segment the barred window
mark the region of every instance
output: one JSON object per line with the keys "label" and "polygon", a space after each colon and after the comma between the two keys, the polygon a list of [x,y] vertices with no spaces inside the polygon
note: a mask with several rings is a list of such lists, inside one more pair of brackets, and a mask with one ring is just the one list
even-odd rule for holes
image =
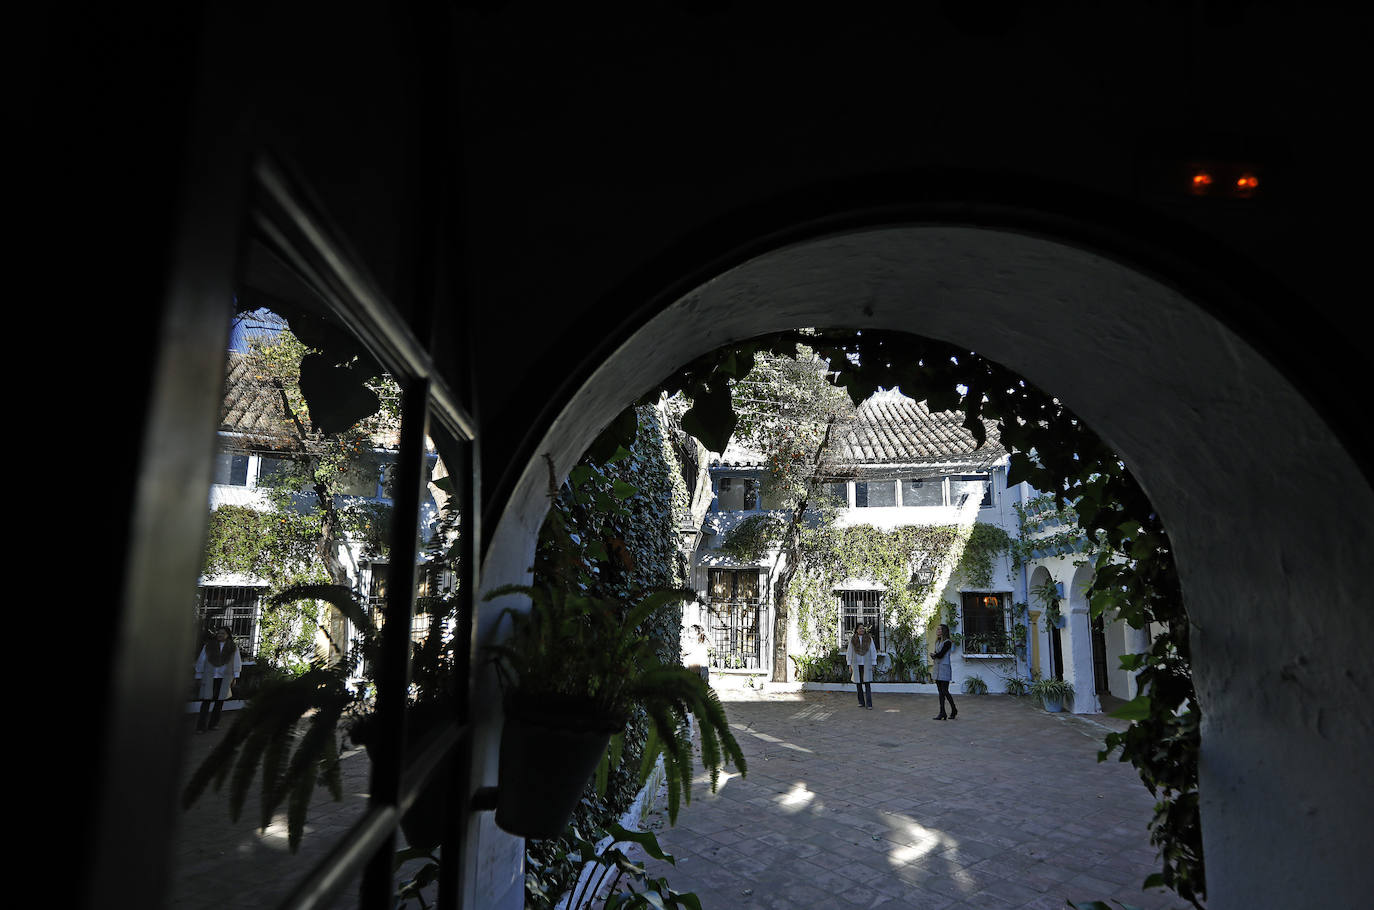
{"label": "barred window", "polygon": [[259,586],[202,586],[197,589],[197,612],[198,624],[207,635],[222,626],[227,625],[242,656],[246,659],[255,657],[258,644],[258,626],[260,621],[262,597],[266,588]]}
{"label": "barred window", "polygon": [[882,591],[874,590],[841,590],[836,592],[839,601],[840,615],[838,642],[841,649],[846,647],[860,620],[868,627],[874,636],[877,649],[881,652],[884,647],[885,637],[882,622]]}
{"label": "barred window", "polygon": [[759,568],[713,569],[709,571],[709,594],[707,632],[711,650],[711,665],[718,668],[733,669],[759,669],[761,654],[759,583]]}

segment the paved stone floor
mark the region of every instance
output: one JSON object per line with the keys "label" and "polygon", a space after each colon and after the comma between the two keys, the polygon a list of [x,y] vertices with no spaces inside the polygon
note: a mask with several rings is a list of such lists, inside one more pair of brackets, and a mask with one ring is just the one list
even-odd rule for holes
{"label": "paved stone floor", "polygon": [[[978,908],[982,910],[1064,908],[1067,900],[1114,899],[1149,909],[1187,906],[1168,892],[1141,893],[1140,882],[1157,867],[1146,829],[1153,802],[1129,764],[1095,761],[1107,725],[1124,726],[1108,718],[1046,714],[1027,699],[959,696],[960,717],[952,722],[934,722],[935,696],[875,693],[874,710],[859,710],[850,692],[764,693],[745,690],[720,693],[748,762],[748,777],[728,774],[713,797],[703,774],[674,828],[651,812],[660,841],[677,860],[676,867],[650,862],[652,873],[665,875],[675,890],[696,892],[707,910],[788,907]],[[239,823],[229,822],[224,794],[209,794],[182,816],[171,907],[201,910],[274,906],[364,811],[368,766],[364,752],[344,758],[345,798],[341,803],[317,792],[301,850],[291,855],[281,815],[263,831],[256,830],[256,800],[251,798]],[[190,768],[214,746],[218,734],[191,736]]]}
{"label": "paved stone floor", "polygon": [[[239,821],[229,820],[227,786],[219,794],[209,789],[194,806],[182,814],[176,843],[175,870],[169,906],[181,910],[228,910],[232,908],[269,908],[277,905],[365,812],[370,765],[364,751],[347,752],[342,762],[344,799],[336,803],[325,790],[318,788],[308,813],[304,837],[297,853],[289,852],[284,812],[278,813],[265,830],[256,829],[259,814],[258,785],[255,779]],[[187,778],[216,744],[231,719],[227,712],[221,730],[199,735],[193,734],[194,718],[187,718],[183,732],[189,740]],[[341,907],[357,903],[350,897],[356,890],[356,883]]]}
{"label": "paved stone floor", "polygon": [[1139,884],[1157,867],[1146,828],[1154,802],[1129,764],[1095,759],[1108,725],[1121,729],[1124,724],[1102,716],[1049,715],[1029,700],[1003,696],[959,697],[959,719],[938,723],[935,696],[875,694],[874,709],[861,711],[850,693],[815,692],[768,695],[720,692],[748,762],[748,776],[730,775],[712,797],[704,774],[696,780],[693,803],[656,834],[677,865],[649,862],[651,873],[666,876],[674,890],[696,892],[705,908],[871,907],[979,910],[1065,908],[1067,900],[1115,900],[1149,909],[1188,905],[1164,889],[1142,892]]}

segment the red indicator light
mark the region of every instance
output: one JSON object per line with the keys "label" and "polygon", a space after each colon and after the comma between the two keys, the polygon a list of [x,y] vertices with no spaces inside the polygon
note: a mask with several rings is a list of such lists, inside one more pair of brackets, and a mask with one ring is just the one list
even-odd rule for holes
{"label": "red indicator light", "polygon": [[1242,189],[1255,189],[1258,185],[1258,181],[1256,177],[1250,174],[1246,174],[1238,178],[1236,184],[1237,188]]}
{"label": "red indicator light", "polygon": [[1195,188],[1202,188],[1208,186],[1212,183],[1212,179],[1210,175],[1204,172],[1196,173],[1192,178],[1192,182]]}

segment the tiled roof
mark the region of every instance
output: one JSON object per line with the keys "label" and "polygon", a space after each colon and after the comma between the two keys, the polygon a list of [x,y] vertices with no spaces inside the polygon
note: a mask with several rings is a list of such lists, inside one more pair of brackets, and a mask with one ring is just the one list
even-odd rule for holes
{"label": "tiled roof", "polygon": [[[962,426],[965,416],[960,412],[930,412],[924,402],[917,402],[894,389],[877,392],[859,406],[855,423],[844,431],[832,456],[834,463],[855,466],[885,466],[927,465],[972,470],[987,469],[1006,456],[993,422],[983,421],[988,437],[980,449],[969,431]],[[732,441],[718,464],[740,467],[763,466],[763,454]]]}
{"label": "tiled roof", "polygon": [[296,438],[293,434],[278,390],[252,373],[249,359],[240,352],[230,351],[220,418],[220,431],[240,435],[244,444],[256,447],[277,448],[296,448]]}
{"label": "tiled roof", "polygon": [[[266,379],[260,378],[253,373],[249,356],[231,349],[228,353],[228,364],[219,428],[221,433],[235,435],[238,444],[246,448],[285,450],[301,450],[301,441],[286,413],[279,390]],[[382,420],[369,419],[362,424],[368,429],[372,444],[378,448],[399,449],[399,427]]]}

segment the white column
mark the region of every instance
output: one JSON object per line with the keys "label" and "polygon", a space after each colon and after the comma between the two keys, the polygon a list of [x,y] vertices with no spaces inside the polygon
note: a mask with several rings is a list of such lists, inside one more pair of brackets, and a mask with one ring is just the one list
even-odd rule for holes
{"label": "white column", "polygon": [[1100,701],[1097,696],[1094,676],[1090,618],[1086,607],[1076,605],[1064,614],[1067,618],[1067,625],[1061,633],[1063,640],[1064,677],[1073,687],[1072,714],[1101,713]]}

